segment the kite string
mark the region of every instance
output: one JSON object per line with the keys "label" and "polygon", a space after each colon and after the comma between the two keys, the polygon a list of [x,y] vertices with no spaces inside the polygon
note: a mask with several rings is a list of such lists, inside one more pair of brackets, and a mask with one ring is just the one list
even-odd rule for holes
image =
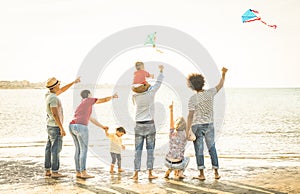
{"label": "kite string", "polygon": [[[256,21],[254,20],[259,20],[264,24],[275,29],[277,28],[277,25],[270,25],[268,24],[264,21],[262,21],[260,16],[257,16],[257,18],[252,20],[248,20],[247,22]],[[259,14],[259,12],[255,10],[251,9],[250,10],[254,13]]]}

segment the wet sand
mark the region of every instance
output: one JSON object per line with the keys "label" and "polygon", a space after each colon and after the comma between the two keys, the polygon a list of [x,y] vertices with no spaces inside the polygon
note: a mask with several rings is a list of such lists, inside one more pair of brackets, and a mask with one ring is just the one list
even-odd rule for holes
{"label": "wet sand", "polygon": [[[152,181],[147,179],[147,172],[142,170],[138,181],[131,180],[132,171],[128,170],[121,174],[118,173],[111,175],[108,170],[108,166],[102,165],[98,167],[92,167],[87,170],[97,177],[85,180],[75,177],[74,170],[70,166],[65,164],[61,165],[61,173],[67,174],[67,177],[55,179],[44,176],[43,162],[43,158],[39,158],[34,161],[30,160],[18,160],[12,159],[4,160],[0,160],[0,165],[1,169],[0,176],[0,193],[123,193],[180,193],[300,193],[300,187],[299,183],[300,177],[300,167],[296,166],[288,167],[289,166],[271,167],[246,167],[238,168],[238,166],[230,165],[230,160],[219,158],[223,164],[228,164],[228,168],[220,170],[221,180],[214,180],[213,175],[213,171],[209,169],[205,170],[207,180],[201,181],[191,178],[197,175],[197,171],[192,168],[188,168],[185,174],[188,177],[183,180],[174,180],[171,174],[170,179],[163,178],[165,169],[156,169],[154,173],[160,177]],[[63,161],[72,162],[72,158],[62,158]]]}

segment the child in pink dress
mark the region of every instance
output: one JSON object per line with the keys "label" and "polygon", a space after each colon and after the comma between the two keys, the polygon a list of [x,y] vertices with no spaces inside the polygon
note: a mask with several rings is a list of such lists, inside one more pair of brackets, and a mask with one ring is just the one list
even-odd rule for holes
{"label": "child in pink dress", "polygon": [[134,77],[133,81],[132,90],[137,93],[142,93],[146,91],[147,91],[150,86],[150,85],[146,80],[146,78],[154,78],[154,75],[144,70],[144,63],[142,62],[136,62],[135,67],[136,67],[136,71],[134,73]]}

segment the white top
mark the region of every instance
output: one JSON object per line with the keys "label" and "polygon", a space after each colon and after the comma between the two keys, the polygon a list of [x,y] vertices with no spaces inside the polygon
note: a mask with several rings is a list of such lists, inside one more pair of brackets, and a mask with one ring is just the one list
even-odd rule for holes
{"label": "white top", "polygon": [[157,92],[161,85],[164,76],[161,72],[157,79],[156,83],[152,86],[146,91],[142,93],[137,93],[133,95],[133,101],[136,107],[135,116],[135,120],[138,121],[147,121],[154,120],[154,100],[156,92]]}
{"label": "white top", "polygon": [[122,141],[121,137],[119,137],[114,133],[112,134],[108,134],[108,138],[111,140],[110,147],[110,152],[118,154],[120,154],[122,149]]}
{"label": "white top", "polygon": [[217,92],[216,88],[212,88],[208,90],[204,90],[203,92],[199,92],[191,96],[189,100],[188,107],[189,111],[194,111],[192,126],[197,124],[201,124],[212,123],[213,121],[213,106],[214,96],[215,96]]}

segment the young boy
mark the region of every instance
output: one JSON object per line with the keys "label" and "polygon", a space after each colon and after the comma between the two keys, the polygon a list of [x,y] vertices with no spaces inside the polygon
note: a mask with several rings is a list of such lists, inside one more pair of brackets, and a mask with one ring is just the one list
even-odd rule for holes
{"label": "young boy", "polygon": [[132,90],[137,93],[141,93],[145,92],[149,88],[149,84],[146,80],[146,78],[154,78],[154,75],[144,70],[144,63],[142,62],[136,62],[135,66],[137,71],[134,72],[134,77],[133,81]]}
{"label": "young boy", "polygon": [[123,127],[119,127],[117,128],[116,129],[116,133],[108,133],[108,129],[106,129],[106,135],[110,140],[111,142],[110,147],[110,151],[112,159],[112,161],[110,169],[110,173],[114,173],[115,172],[113,169],[117,159],[118,171],[119,173],[124,171],[121,167],[121,152],[122,148],[124,151],[125,147],[126,146],[122,145],[122,141],[121,137],[126,133],[125,129]]}

